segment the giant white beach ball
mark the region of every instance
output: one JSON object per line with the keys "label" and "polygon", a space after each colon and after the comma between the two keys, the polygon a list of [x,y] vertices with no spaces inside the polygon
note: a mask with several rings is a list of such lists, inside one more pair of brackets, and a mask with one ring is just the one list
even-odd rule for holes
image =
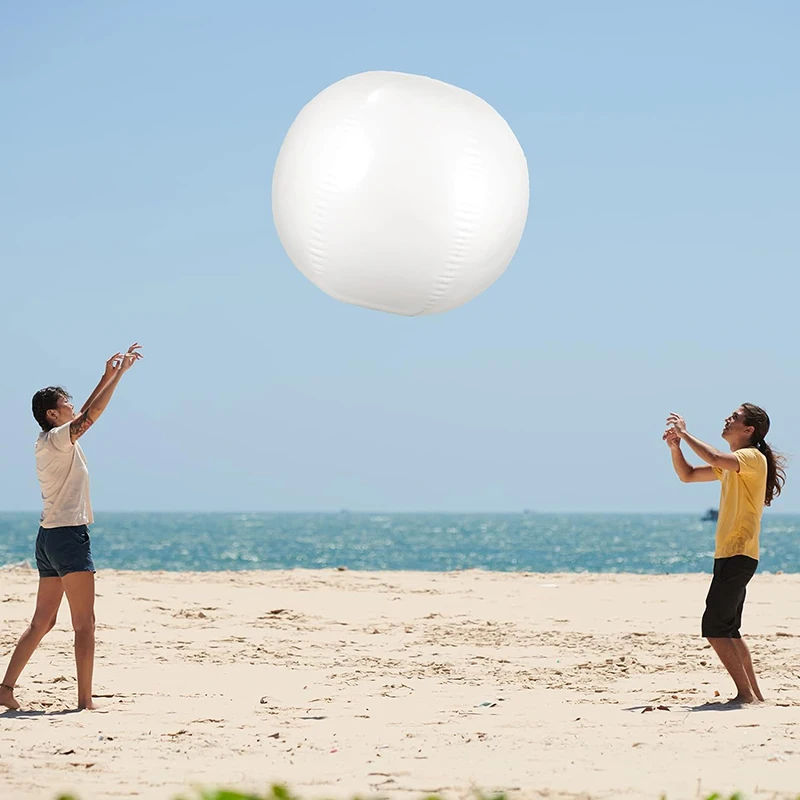
{"label": "giant white beach ball", "polygon": [[347,77],[323,90],[302,109],[288,131],[277,158],[272,183],[273,219],[281,242],[292,262],[310,281],[333,298],[359,306],[409,316],[442,312],[461,306],[485,290],[503,274],[518,247],[527,218],[529,195],[528,167],[522,148],[506,121],[484,100],[461,88],[423,76],[375,70]]}

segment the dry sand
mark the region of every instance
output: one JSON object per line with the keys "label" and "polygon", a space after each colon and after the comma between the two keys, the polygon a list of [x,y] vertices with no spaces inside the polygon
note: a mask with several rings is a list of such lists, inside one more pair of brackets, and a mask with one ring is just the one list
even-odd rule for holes
{"label": "dry sand", "polygon": [[[468,796],[474,787],[524,797],[686,798],[739,789],[752,798],[795,797],[800,788],[800,576],[758,574],[751,585],[744,624],[768,703],[732,711],[705,703],[730,696],[733,686],[698,633],[708,576],[555,575],[484,573],[367,573],[327,570],[202,574],[102,572],[98,575],[96,693],[107,696],[102,711],[74,713],[75,687],[68,608],[64,602],[57,627],[46,638],[20,679],[17,697],[28,712],[0,714],[0,797],[4,800],[52,800],[58,791],[73,790],[83,800],[129,797],[158,800],[195,796],[191,786],[204,785],[262,791],[273,782],[284,782],[303,797],[343,797],[355,793],[405,799],[436,791],[450,797]],[[5,663],[32,611],[37,579],[31,569],[0,570],[0,655]]]}

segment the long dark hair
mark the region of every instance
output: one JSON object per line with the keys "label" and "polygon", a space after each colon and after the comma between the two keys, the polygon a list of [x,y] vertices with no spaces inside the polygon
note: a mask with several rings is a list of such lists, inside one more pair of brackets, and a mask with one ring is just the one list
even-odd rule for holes
{"label": "long dark hair", "polygon": [[770,427],[770,418],[762,408],[750,403],[745,403],[741,406],[744,411],[744,424],[755,428],[751,441],[751,446],[756,447],[767,459],[767,476],[765,505],[770,506],[773,500],[779,496],[785,483],[785,473],[786,459],[784,455],[772,449],[765,439]]}

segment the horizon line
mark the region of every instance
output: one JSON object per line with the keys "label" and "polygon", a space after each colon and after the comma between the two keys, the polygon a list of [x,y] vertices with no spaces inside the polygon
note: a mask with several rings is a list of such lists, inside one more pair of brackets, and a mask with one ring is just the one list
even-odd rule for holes
{"label": "horizon line", "polygon": [[[223,514],[258,515],[263,514],[286,515],[366,515],[375,516],[398,515],[461,515],[472,516],[487,515],[532,516],[573,515],[642,515],[677,516],[701,514],[711,509],[716,510],[716,506],[699,509],[635,511],[611,510],[583,510],[579,511],[528,509],[484,510],[384,510],[342,508],[338,509],[305,510],[279,509],[254,510],[230,509],[207,510],[163,509],[154,510],[94,509],[95,513],[102,514]],[[0,514],[41,514],[41,509],[0,509]],[[773,509],[765,509],[764,514],[800,515],[800,511],[777,511]]]}

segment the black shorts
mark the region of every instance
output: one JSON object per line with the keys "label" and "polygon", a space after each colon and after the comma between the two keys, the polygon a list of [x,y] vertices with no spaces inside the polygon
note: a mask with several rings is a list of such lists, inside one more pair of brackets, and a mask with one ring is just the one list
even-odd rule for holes
{"label": "black shorts", "polygon": [[95,572],[92,558],[89,534],[87,525],[80,525],[45,529],[40,527],[36,541],[35,554],[40,578],[63,577],[69,573],[88,571]]}
{"label": "black shorts", "polygon": [[702,620],[702,637],[707,638],[741,638],[740,631],[747,584],[756,572],[758,561],[742,554],[730,557],[715,559],[713,577],[706,600],[706,608]]}

